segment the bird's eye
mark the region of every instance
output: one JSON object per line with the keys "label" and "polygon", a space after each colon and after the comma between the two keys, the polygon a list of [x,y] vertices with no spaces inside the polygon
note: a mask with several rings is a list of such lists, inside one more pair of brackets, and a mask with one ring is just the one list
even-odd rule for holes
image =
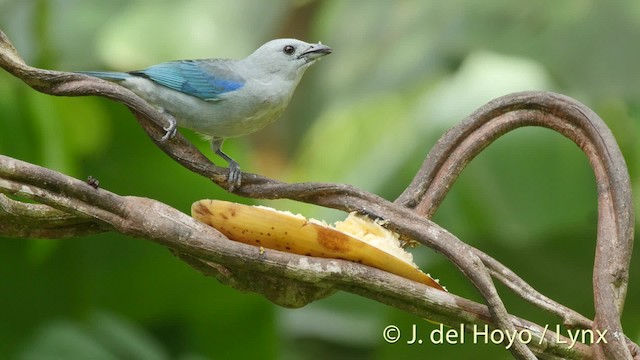
{"label": "bird's eye", "polygon": [[288,55],[292,55],[294,53],[295,49],[295,47],[291,45],[287,45],[283,48],[283,52]]}

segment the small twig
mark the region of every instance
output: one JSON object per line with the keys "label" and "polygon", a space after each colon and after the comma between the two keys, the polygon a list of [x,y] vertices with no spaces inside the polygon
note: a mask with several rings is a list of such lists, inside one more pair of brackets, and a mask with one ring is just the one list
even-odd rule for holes
{"label": "small twig", "polygon": [[501,282],[522,298],[532,304],[557,316],[563,320],[563,324],[568,328],[578,328],[591,329],[594,322],[573,310],[547,297],[536,290],[511,270],[493,258],[481,251],[476,249],[476,253],[490,270],[492,276]]}

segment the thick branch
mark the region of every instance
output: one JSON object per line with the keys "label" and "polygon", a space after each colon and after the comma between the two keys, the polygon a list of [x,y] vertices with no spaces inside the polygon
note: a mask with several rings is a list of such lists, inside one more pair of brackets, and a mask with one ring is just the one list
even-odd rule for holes
{"label": "thick branch", "polygon": [[72,215],[67,212],[52,208],[46,205],[25,203],[20,201],[13,200],[0,193],[0,222],[3,226],[2,231],[2,235],[11,237],[28,238],[66,238],[86,235],[113,230],[111,227],[96,223],[94,219],[86,216],[76,216]]}

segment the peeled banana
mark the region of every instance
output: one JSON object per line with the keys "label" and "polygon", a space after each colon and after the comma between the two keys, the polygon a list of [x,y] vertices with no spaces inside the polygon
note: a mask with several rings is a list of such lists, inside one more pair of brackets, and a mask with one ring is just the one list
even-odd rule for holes
{"label": "peeled banana", "polygon": [[344,221],[336,224],[337,229],[315,220],[261,206],[251,206],[217,200],[201,200],[194,203],[191,208],[192,217],[215,228],[230,239],[257,246],[302,255],[317,257],[343,259],[374,267],[427,285],[441,290],[445,290],[437,281],[421,271],[413,263],[411,255],[401,248],[396,236],[378,223],[367,218],[353,213]]}

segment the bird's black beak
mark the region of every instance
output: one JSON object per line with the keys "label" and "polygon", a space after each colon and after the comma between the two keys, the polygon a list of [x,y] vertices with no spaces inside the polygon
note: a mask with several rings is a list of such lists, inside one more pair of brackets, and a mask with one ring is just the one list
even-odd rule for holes
{"label": "bird's black beak", "polygon": [[304,58],[308,62],[313,61],[325,55],[332,53],[332,49],[324,44],[319,43],[317,44],[313,44],[306,50],[299,55],[298,58]]}

